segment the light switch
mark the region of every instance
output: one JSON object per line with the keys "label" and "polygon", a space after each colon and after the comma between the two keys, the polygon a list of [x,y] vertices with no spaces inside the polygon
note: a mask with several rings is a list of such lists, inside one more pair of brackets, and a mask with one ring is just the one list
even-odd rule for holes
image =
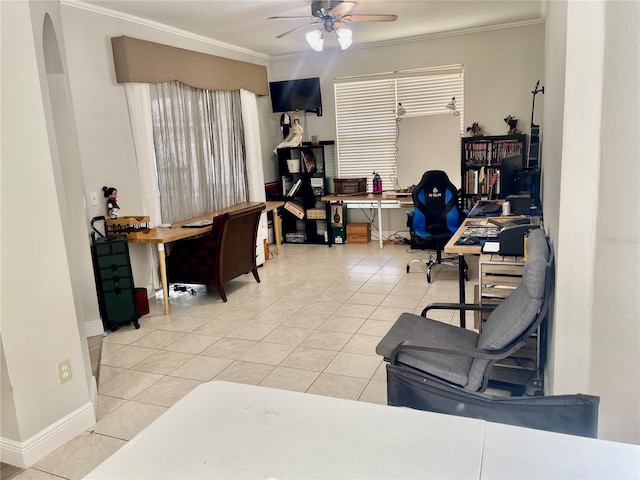
{"label": "light switch", "polygon": [[97,193],[95,192],[90,192],[90,201],[91,205],[98,205],[98,200]]}

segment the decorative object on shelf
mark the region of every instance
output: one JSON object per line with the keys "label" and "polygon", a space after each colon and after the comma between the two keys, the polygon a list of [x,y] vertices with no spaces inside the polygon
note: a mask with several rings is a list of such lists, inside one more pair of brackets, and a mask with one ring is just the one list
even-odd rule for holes
{"label": "decorative object on shelf", "polygon": [[504,118],[504,121],[509,127],[508,135],[516,134],[520,134],[521,132],[518,128],[517,130],[517,125],[518,119],[511,115],[508,115],[508,116]]}
{"label": "decorative object on shelf", "polygon": [[283,139],[285,139],[289,136],[291,124],[291,119],[288,113],[287,114],[286,112],[281,114],[280,121],[281,130],[283,133]]}
{"label": "decorative object on shelf", "polygon": [[455,101],[455,97],[452,97],[451,101],[445,106],[446,108],[447,109],[453,111],[453,116],[459,116],[460,114],[457,109],[456,103]]}
{"label": "decorative object on shelf", "polygon": [[104,219],[105,231],[107,236],[128,235],[132,233],[140,232],[147,235],[150,231],[149,223],[150,221],[150,216],[123,216],[116,218]]}
{"label": "decorative object on shelf", "polygon": [[118,211],[120,208],[117,203],[117,196],[118,192],[115,187],[110,187],[104,186],[102,190],[103,190],[104,196],[107,200],[106,204],[107,210],[107,214],[108,218],[114,219],[118,217]]}
{"label": "decorative object on shelf", "polygon": [[471,133],[473,137],[483,136],[484,134],[483,127],[479,126],[478,122],[474,122],[470,127],[467,127],[466,131]]}
{"label": "decorative object on shelf", "polygon": [[277,150],[284,147],[296,147],[300,145],[302,141],[304,130],[300,122],[299,117],[295,117],[293,121],[292,131],[290,132],[288,137],[282,142],[277,145],[273,151],[273,152],[277,154]]}

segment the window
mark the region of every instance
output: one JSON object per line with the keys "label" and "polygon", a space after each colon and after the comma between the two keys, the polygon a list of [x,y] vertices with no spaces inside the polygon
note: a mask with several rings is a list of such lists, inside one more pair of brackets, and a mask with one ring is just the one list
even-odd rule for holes
{"label": "window", "polygon": [[336,108],[337,162],[337,177],[342,178],[366,177],[370,183],[374,169],[383,178],[383,189],[394,189],[397,169],[397,157],[398,119],[396,115],[397,106],[400,102],[407,112],[403,117],[410,117],[452,113],[445,107],[454,96],[460,122],[460,133],[463,127],[463,66],[454,66],[341,79],[336,80],[334,87]]}
{"label": "window", "polygon": [[175,81],[150,85],[154,144],[162,220],[169,223],[194,217],[248,200],[248,188],[240,92],[216,92],[196,88]]}

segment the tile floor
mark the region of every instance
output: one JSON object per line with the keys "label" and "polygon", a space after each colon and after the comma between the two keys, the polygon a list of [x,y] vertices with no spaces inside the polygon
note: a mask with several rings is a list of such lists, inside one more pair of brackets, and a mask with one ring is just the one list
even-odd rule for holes
{"label": "tile floor", "polygon": [[[214,291],[195,285],[196,294],[171,291],[171,315],[163,315],[161,293],[150,306],[151,313],[141,318],[139,331],[128,325],[107,334],[103,341],[100,371],[97,424],[14,478],[19,480],[40,479],[80,479],[117,450],[197,385],[214,380],[224,380],[377,403],[386,404],[386,381],[384,364],[375,351],[375,346],[401,313],[407,311],[420,312],[429,302],[458,302],[457,268],[449,266],[436,266],[432,285],[426,282],[425,266],[413,264],[411,273],[406,274],[406,264],[411,259],[429,257],[426,251],[411,252],[407,245],[388,244],[380,250],[376,241],[365,245],[337,245],[333,246],[283,245],[280,253],[260,268],[260,285],[249,274],[230,282],[226,288],[228,303],[222,302]],[[471,258],[466,301],[472,301],[474,285],[477,281],[477,264]],[[459,321],[458,313],[441,312],[440,321],[455,323]]]}

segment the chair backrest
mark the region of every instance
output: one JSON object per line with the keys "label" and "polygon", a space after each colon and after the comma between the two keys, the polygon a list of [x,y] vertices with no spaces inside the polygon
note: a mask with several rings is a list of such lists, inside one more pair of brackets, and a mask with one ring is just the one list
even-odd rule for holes
{"label": "chair backrest", "polygon": [[449,235],[454,233],[461,224],[463,217],[458,205],[457,188],[453,185],[444,171],[432,170],[424,173],[420,182],[413,191],[412,196],[414,204],[414,212],[412,228],[416,235],[426,237],[437,235]]}
{"label": "chair backrest", "polygon": [[[553,257],[551,249],[543,229],[535,229],[529,234],[527,242],[527,259],[525,264],[521,283],[489,316],[478,338],[477,348],[491,350],[515,350],[524,344],[525,340],[536,330],[545,317],[548,309],[553,283]],[[493,361],[479,358],[475,358],[472,364],[465,389],[475,391],[486,385]]]}
{"label": "chair backrest", "polygon": [[256,266],[256,241],[259,222],[262,212],[265,208],[265,203],[259,205],[236,211],[225,213],[226,220],[222,229],[217,254],[216,268],[221,276],[221,280],[225,282],[253,270]]}

